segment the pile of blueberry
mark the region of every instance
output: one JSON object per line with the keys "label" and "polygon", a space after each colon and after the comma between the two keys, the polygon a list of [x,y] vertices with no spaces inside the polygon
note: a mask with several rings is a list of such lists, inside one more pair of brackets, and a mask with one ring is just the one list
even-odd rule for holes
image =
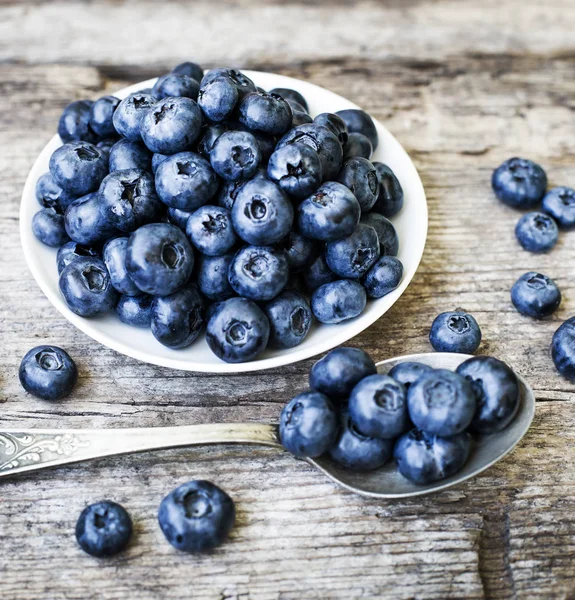
{"label": "pile of blueberry", "polygon": [[378,143],[377,131],[369,115],[359,109],[310,116],[305,98],[293,89],[276,89],[266,93],[236,69],[215,69],[204,74],[200,66],[186,62],[157,80],[153,88],[135,92],[123,100],[108,95],[93,102],[77,100],[65,108],[57,130],[64,144],[50,157],[50,170],[37,181],[36,196],[44,208],[34,216],[32,226],[37,239],[58,249],[59,288],[70,310],[85,318],[115,310],[121,322],[150,329],[160,343],[179,350],[196,341],[205,323],[208,346],[222,361],[235,362],[251,361],[267,347],[288,349],[304,341],[314,318],[323,323],[339,323],[362,313],[368,298],[380,298],[399,286],[403,273],[396,231],[389,219],[402,210],[403,188],[388,165],[368,160]]}
{"label": "pile of blueberry", "polygon": [[[231,497],[224,491],[212,483],[204,480],[195,480],[184,484],[170,492],[161,502],[158,514],[158,521],[161,529],[169,543],[180,551],[193,553],[209,551],[223,543],[234,526],[235,518],[235,506]],[[102,501],[86,507],[77,521],[75,534],[80,547],[90,555],[101,558],[113,556],[126,548],[130,541],[133,529],[132,521],[128,512],[120,505],[111,501]]]}
{"label": "pile of blueberry", "polygon": [[[547,190],[547,175],[542,167],[530,160],[515,157],[503,162],[492,174],[492,187],[498,199],[511,207],[521,209],[532,209],[541,203],[541,211],[528,212],[521,217],[515,229],[516,237],[523,248],[529,252],[540,253],[549,251],[557,244],[560,227],[564,230],[575,229],[575,190],[568,187],[557,187]],[[559,307],[562,299],[561,291],[553,280],[544,274],[535,271],[531,271],[521,276],[512,287],[511,294],[512,303],[521,314],[537,319],[548,317]],[[552,343],[552,357],[556,367],[563,376],[575,382],[575,317],[564,322],[555,333]]]}
{"label": "pile of blueberry", "polygon": [[310,391],[297,395],[283,409],[280,421],[280,437],[285,448],[296,456],[313,458],[327,455],[344,468],[357,471],[370,471],[383,466],[394,456],[400,473],[415,484],[424,485],[450,477],[462,468],[471,453],[472,434],[484,435],[499,433],[513,420],[519,406],[520,394],[517,378],[513,371],[502,361],[486,356],[473,357],[462,363],[455,372],[412,362],[399,363],[386,375],[378,374],[374,361],[362,349],[341,347],[332,351],[314,365],[310,374]]}

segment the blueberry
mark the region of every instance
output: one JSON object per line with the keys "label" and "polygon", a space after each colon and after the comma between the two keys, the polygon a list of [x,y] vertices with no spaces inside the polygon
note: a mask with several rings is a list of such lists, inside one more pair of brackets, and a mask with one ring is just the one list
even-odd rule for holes
{"label": "blueberry", "polygon": [[90,107],[89,126],[96,135],[101,138],[111,137],[117,134],[113,123],[113,115],[121,100],[114,96],[104,96],[95,101]]}
{"label": "blueberry", "polygon": [[379,188],[378,180],[375,168],[369,160],[361,157],[355,157],[346,160],[343,165],[338,176],[338,181],[350,189],[356,197],[360,205],[362,212],[366,212],[370,211],[378,198]]}
{"label": "blueberry", "polygon": [[491,357],[480,356],[469,359],[457,367],[457,373],[466,378],[471,384],[476,397],[477,409],[469,430],[483,434],[489,434],[496,433],[504,429],[514,417],[519,407],[520,395],[518,382],[515,373],[503,362]]}
{"label": "blueberry", "polygon": [[312,147],[296,143],[287,145],[275,151],[270,157],[267,172],[270,179],[275,182],[287,193],[299,199],[307,197],[318,189],[323,179],[321,162],[318,154]]}
{"label": "blueberry", "polygon": [[219,256],[201,256],[199,260],[196,276],[198,286],[202,294],[212,300],[217,301],[223,301],[236,295],[228,280],[228,275],[229,267],[234,257],[234,253],[230,253]]}
{"label": "blueberry", "polygon": [[272,135],[282,135],[291,127],[292,119],[292,111],[288,102],[278,95],[269,93],[256,91],[246,94],[239,103],[238,107],[239,121],[251,130],[258,131]]}
{"label": "blueberry", "polygon": [[337,115],[333,113],[321,113],[314,118],[314,123],[328,128],[338,139],[343,149],[348,142],[348,132],[347,127],[343,120]]}
{"label": "blueberry", "polygon": [[377,234],[380,246],[380,254],[383,256],[395,256],[398,254],[399,246],[399,240],[394,226],[387,218],[380,214],[373,212],[361,216],[361,223],[368,225],[375,229]]}
{"label": "blueberry", "polygon": [[96,138],[94,131],[90,128],[90,112],[93,102],[86,100],[81,100],[73,102],[66,107],[60,117],[58,125],[58,134],[64,143],[83,140],[89,142],[94,142]]}
{"label": "blueberry", "polygon": [[295,396],[283,409],[280,418],[279,432],[282,445],[290,452],[298,457],[308,457],[313,458],[321,456],[329,450],[337,436],[338,421],[336,412],[333,405],[328,397],[321,393],[313,391],[308,391]]}
{"label": "blueberry", "polygon": [[59,276],[59,288],[68,306],[72,312],[81,316],[88,317],[101,313],[107,312],[113,309],[117,301],[118,295],[111,282],[109,274],[103,261],[94,257],[79,257],[67,266]]}
{"label": "blueberry", "polygon": [[296,102],[302,106],[306,111],[309,111],[308,103],[303,95],[299,92],[295,90],[288,88],[273,88],[269,93],[281,96],[283,98],[287,101],[291,100]]}
{"label": "blueberry", "polygon": [[370,269],[365,276],[362,282],[366,290],[368,298],[380,298],[388,294],[398,287],[403,277],[403,265],[397,258],[390,256],[382,256]]}
{"label": "blueberry", "polygon": [[552,356],[555,366],[561,375],[575,383],[575,317],[566,321],[558,328],[553,337],[552,344]]}
{"label": "blueberry", "polygon": [[58,247],[69,241],[69,237],[66,231],[64,217],[59,211],[54,208],[44,208],[36,212],[32,220],[32,230],[37,239],[46,245],[53,247]]}
{"label": "blueberry", "polygon": [[340,183],[334,182],[323,183],[316,192],[302,202],[298,207],[298,223],[300,232],[309,238],[327,241],[333,241],[351,235],[358,225],[360,216],[360,206],[352,192]]}
{"label": "blueberry", "polygon": [[344,148],[344,160],[356,157],[361,157],[369,160],[373,152],[373,148],[371,143],[367,137],[359,133],[349,133],[347,141]]}
{"label": "blueberry", "polygon": [[339,431],[336,441],[330,450],[330,457],[338,464],[347,469],[362,472],[374,470],[382,466],[389,461],[393,454],[394,442],[390,440],[366,436],[357,429],[346,410],[341,415]]}
{"label": "blueberry", "polygon": [[433,370],[431,366],[420,363],[408,361],[399,363],[392,368],[389,372],[389,376],[404,385],[405,389],[409,390],[410,386],[422,376],[429,373]]}
{"label": "blueberry", "polygon": [[215,142],[210,153],[210,160],[212,167],[217,174],[227,181],[235,181],[243,179],[248,179],[253,176],[261,160],[261,154],[260,147],[255,137],[250,132],[236,131],[228,131],[221,134]]}
{"label": "blueberry", "polygon": [[116,171],[105,177],[100,186],[99,195],[101,204],[100,211],[107,221],[118,229],[125,232],[132,232],[141,226],[154,221],[158,218],[162,208],[154,187],[154,179],[151,174],[140,169],[129,169],[122,171]]}
{"label": "blueberry", "polygon": [[158,78],[152,89],[152,94],[158,99],[162,99],[168,97],[186,97],[197,101],[200,86],[199,82],[195,79],[189,76],[175,73],[170,73]]}
{"label": "blueberry", "polygon": [[102,150],[109,160],[109,155],[112,148],[120,139],[117,135],[112,136],[114,137],[104,138],[97,142],[96,146]]}
{"label": "blueberry", "polygon": [[543,199],[547,186],[547,177],[545,171],[537,164],[529,160],[518,158],[511,158],[504,162],[492,173],[492,188],[497,198],[504,203],[515,208],[529,208],[537,204]]}
{"label": "blueberry", "polygon": [[379,187],[377,200],[372,209],[375,212],[380,214],[389,219],[399,213],[403,206],[404,200],[404,193],[401,184],[390,167],[383,163],[374,161],[373,165],[376,171]]}
{"label": "blueberry", "polygon": [[229,363],[239,363],[253,360],[264,351],[268,342],[270,331],[268,319],[260,308],[253,302],[245,298],[231,298],[223,302],[218,303],[213,310],[207,326],[206,337],[207,344],[215,355],[222,360]]}
{"label": "blueberry", "polygon": [[132,326],[149,328],[151,324],[151,310],[153,297],[146,294],[142,294],[135,296],[122,295],[119,300],[116,306],[116,313],[122,322]]}
{"label": "blueberry", "polygon": [[204,127],[197,145],[197,149],[199,154],[208,160],[210,159],[210,153],[215,143],[219,137],[230,129],[227,123],[215,123]]}
{"label": "blueberry", "polygon": [[567,187],[554,187],[543,197],[542,207],[543,211],[553,217],[560,227],[566,229],[570,229],[575,227],[575,190]]}
{"label": "blueberry", "polygon": [[56,149],[50,158],[50,171],[56,183],[67,192],[77,196],[81,196],[97,189],[101,182],[108,172],[108,159],[104,152],[96,146],[87,142],[81,141],[68,143]]}
{"label": "blueberry", "polygon": [[169,156],[164,154],[154,153],[152,157],[151,165],[153,174],[155,175],[158,167],[162,162],[168,158],[169,158]]}
{"label": "blueberry", "polygon": [[222,544],[227,538],[235,523],[235,509],[234,502],[227,493],[212,483],[207,481],[198,480],[186,483],[173,490],[161,502],[158,514],[159,525],[168,542],[178,550],[191,553],[208,551]]}
{"label": "blueberry", "polygon": [[561,303],[561,293],[554,281],[542,274],[534,272],[528,272],[520,277],[513,286],[511,292],[511,300],[516,309],[522,314],[533,318],[540,319],[547,317],[554,313]]}
{"label": "blueberry", "polygon": [[237,239],[232,226],[232,221],[229,211],[222,207],[205,205],[196,210],[189,218],[186,225],[186,234],[191,242],[202,254],[210,256],[217,256],[222,255],[232,249],[235,244]]}
{"label": "blueberry", "polygon": [[289,101],[288,99],[288,103],[292,111],[292,119],[290,127],[291,128],[299,126],[305,124],[313,123],[313,119],[303,108],[300,104],[294,101]]}
{"label": "blueberry", "polygon": [[130,276],[138,288],[143,292],[154,295],[169,295],[187,282],[192,272],[194,264],[194,253],[184,233],[176,226],[165,223],[153,223],[141,227],[130,236],[126,251],[126,267]]}
{"label": "blueberry", "polygon": [[204,75],[201,81],[201,85],[206,84],[217,79],[226,78],[230,80],[237,89],[240,97],[241,98],[248,93],[257,91],[257,87],[252,80],[240,71],[235,69],[217,68],[218,69],[213,69]]}
{"label": "blueberry", "polygon": [[322,172],[324,180],[329,181],[334,180],[337,176],[342,165],[343,155],[342,149],[338,139],[328,128],[314,123],[297,126],[287,132],[279,141],[277,145],[277,149],[281,148],[287,145],[299,143],[309,146],[318,153],[322,166]]}
{"label": "blueberry", "polygon": [[66,230],[70,238],[77,243],[89,246],[90,245],[99,243],[118,233],[118,230],[108,221],[107,216],[102,213],[101,208],[101,200],[98,192],[94,192],[76,200],[70,204],[66,210],[64,217]]}
{"label": "blueberry", "polygon": [[59,275],[71,262],[82,256],[94,257],[99,258],[100,254],[95,248],[81,245],[74,241],[70,241],[59,247],[57,254],[57,266]]}
{"label": "blueberry", "polygon": [[[303,278],[305,287],[309,292],[313,292],[321,286],[325,284],[333,282],[337,280],[337,276],[331,270],[327,264],[325,257],[325,253],[322,252],[309,266],[310,267],[303,272]],[[288,262],[289,260],[289,252],[288,254]]]}
{"label": "blueberry", "polygon": [[217,77],[206,82],[202,81],[198,96],[198,104],[206,117],[213,122],[220,122],[225,120],[231,116],[234,111],[240,96],[238,88],[230,78],[224,75]]}
{"label": "blueberry", "polygon": [[428,433],[444,436],[449,436],[457,434],[465,430],[470,424],[475,414],[477,407],[477,401],[472,387],[469,381],[459,374],[443,369],[436,369],[420,377],[410,387],[407,394],[407,401],[409,416],[417,428]]}
{"label": "blueberry", "polygon": [[260,169],[264,168],[263,165],[268,162],[271,156],[275,150],[277,139],[275,136],[268,135],[261,132],[255,131],[250,131],[255,138],[259,147],[261,155],[261,160],[259,168]]}
{"label": "blueberry", "polygon": [[289,270],[286,257],[284,253],[270,246],[246,246],[238,251],[230,265],[228,278],[231,286],[240,296],[254,300],[270,300],[279,294],[285,287],[289,278]]}
{"label": "blueberry", "polygon": [[184,211],[176,208],[168,208],[168,216],[169,222],[177,226],[184,231],[186,230],[187,221],[193,212]]}
{"label": "blueberry", "polygon": [[360,348],[340,347],[331,351],[313,365],[309,379],[311,388],[326,395],[333,400],[338,401],[346,400],[355,386],[364,378],[377,373],[376,365],[369,355]]}
{"label": "blueberry", "polygon": [[53,401],[59,400],[69,395],[77,383],[78,375],[76,364],[66,351],[56,346],[40,345],[29,350],[21,361],[19,369],[19,377],[21,384],[26,391],[34,396],[44,400]]}
{"label": "blueberry", "polygon": [[117,554],[126,548],[132,535],[132,522],[128,513],[121,505],[110,501],[103,501],[89,506],[83,510],[77,522],[75,533],[78,544],[87,553],[96,557],[109,557]]}
{"label": "blueberry", "polygon": [[161,344],[170,348],[179,349],[187,347],[197,339],[204,323],[204,311],[203,302],[195,285],[187,285],[173,292],[154,298],[151,308],[151,329],[154,336]]}
{"label": "blueberry", "polygon": [[249,244],[258,245],[274,244],[284,238],[290,231],[292,227],[294,216],[293,206],[281,188],[271,181],[262,179],[254,179],[243,186],[239,191],[236,199],[231,210],[231,215],[234,228],[239,237]]}
{"label": "blueberry", "polygon": [[370,142],[374,151],[378,146],[378,134],[374,123],[371,117],[367,113],[362,110],[356,109],[344,109],[346,110],[337,111],[336,113],[345,123],[350,134],[357,133],[364,135]]}
{"label": "blueberry", "polygon": [[344,279],[325,284],[315,290],[312,296],[311,305],[314,316],[322,323],[338,323],[355,317],[362,313],[365,308],[367,300],[365,290],[357,281]]}
{"label": "blueberry", "polygon": [[64,191],[55,181],[50,172],[46,172],[37,180],[35,192],[37,200],[44,208],[52,208],[63,212],[71,202],[75,200],[76,196]]}
{"label": "blueberry", "polygon": [[138,169],[146,171],[151,171],[151,165],[152,155],[147,148],[138,142],[132,142],[126,139],[121,139],[112,146],[109,153],[109,171],[111,172],[132,169]]}
{"label": "blueberry", "polygon": [[178,75],[184,75],[192,78],[199,82],[203,79],[203,69],[198,64],[191,62],[185,62],[177,65],[171,72]]}
{"label": "blueberry", "polygon": [[360,223],[350,236],[326,243],[326,257],[327,263],[331,270],[341,277],[351,279],[359,279],[365,275],[378,260],[380,253],[378,236],[374,228],[364,224]]}
{"label": "blueberry", "polygon": [[463,466],[469,457],[471,446],[471,439],[468,433],[463,433],[449,437],[441,437],[414,429],[405,434],[397,441],[394,451],[394,455],[397,462],[399,472],[405,477],[417,485],[425,485],[448,478],[458,472]]}
{"label": "blueberry", "polygon": [[302,343],[309,332],[312,321],[312,314],[307,300],[300,294],[294,291],[285,291],[266,304],[265,309],[270,325],[270,335],[269,342],[271,347],[283,349],[294,347]]}
{"label": "blueberry", "polygon": [[376,374],[363,378],[353,389],[349,398],[349,412],[352,420],[357,429],[367,436],[385,439],[393,439],[402,434],[408,426],[409,420],[407,408],[405,387],[389,376]]}
{"label": "blueberry", "polygon": [[554,220],[549,216],[540,212],[530,212],[521,217],[516,226],[515,230],[515,234],[520,245],[527,251],[537,253],[547,252],[555,246],[558,240],[558,227]]}
{"label": "blueberry", "polygon": [[289,268],[291,273],[295,273],[300,272],[309,267],[316,257],[318,253],[318,249],[316,243],[310,239],[293,230],[277,244],[278,248],[284,251],[287,259]]}
{"label": "blueberry", "polygon": [[234,203],[240,190],[246,182],[244,181],[239,181],[233,182],[224,182],[219,191],[217,197],[217,201],[219,206],[225,208],[231,212]]}
{"label": "blueberry", "polygon": [[218,179],[209,162],[199,155],[192,152],[182,152],[171,156],[160,163],[156,170],[155,179],[156,191],[163,203],[172,208],[177,208],[191,212],[208,203],[218,190]]}
{"label": "blueberry", "polygon": [[140,121],[143,115],[155,104],[156,100],[154,96],[150,93],[136,92],[123,99],[115,110],[113,117],[113,123],[117,132],[124,137],[134,142],[141,141],[140,126]]}
{"label": "blueberry", "polygon": [[481,331],[477,322],[473,316],[467,313],[460,311],[442,313],[435,318],[431,328],[429,337],[432,347],[438,352],[448,352],[472,354],[477,350],[481,341]]}
{"label": "blueberry", "polygon": [[119,293],[129,296],[135,296],[141,293],[139,289],[134,283],[128,273],[126,267],[126,254],[128,241],[128,237],[117,237],[111,239],[104,245],[103,252],[103,259],[109,273],[112,284]]}

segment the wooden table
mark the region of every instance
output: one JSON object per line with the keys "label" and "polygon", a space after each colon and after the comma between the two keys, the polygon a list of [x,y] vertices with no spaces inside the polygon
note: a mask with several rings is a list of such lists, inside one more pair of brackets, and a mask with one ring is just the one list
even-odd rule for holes
{"label": "wooden table", "polygon": [[[338,489],[306,465],[269,449],[223,448],[180,450],[107,460],[11,480],[0,484],[0,597],[9,600],[167,599],[424,598],[575,598],[575,388],[555,372],[549,353],[550,338],[561,321],[575,313],[575,233],[562,235],[557,248],[543,257],[522,252],[512,233],[519,214],[493,200],[489,182],[492,169],[509,156],[523,154],[544,164],[552,184],[575,185],[575,4],[570,0],[413,0],[382,2],[217,0],[161,2],[2,0],[0,4],[0,239],[0,394],[2,427],[112,427],[173,425],[215,421],[276,421],[283,403],[304,386],[312,360],[269,372],[224,377],[171,371],[143,364],[106,349],[76,330],[48,303],[25,266],[18,233],[18,212],[23,182],[37,154],[54,131],[60,111],[72,99],[95,97],[165,71],[182,60],[274,71],[305,79],[349,98],[379,118],[407,148],[422,176],[430,207],[429,238],[421,268],[404,296],[379,322],[351,342],[380,358],[430,350],[427,335],[432,318],[441,311],[462,307],[475,315],[485,335],[480,352],[503,358],[530,381],[538,399],[534,426],[516,452],[480,477],[449,491],[414,501],[368,501]],[[238,521],[229,543],[207,556],[180,555],[166,543],[156,523],[157,504],[170,489],[191,478],[208,478],[228,490],[237,502]],[[109,497],[127,506],[135,520],[135,540],[125,555],[100,562],[81,553],[72,535],[78,514],[88,503]],[[79,363],[80,383],[71,399],[47,405],[23,393],[16,376],[20,359],[29,348],[44,341],[64,346]],[[511,305],[509,291],[517,276],[535,268],[554,278],[564,293],[563,305],[551,319],[539,323],[519,315]]]}

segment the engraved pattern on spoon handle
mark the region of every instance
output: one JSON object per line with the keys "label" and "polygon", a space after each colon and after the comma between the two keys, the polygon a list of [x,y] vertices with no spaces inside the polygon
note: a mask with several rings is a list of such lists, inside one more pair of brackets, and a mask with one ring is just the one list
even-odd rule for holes
{"label": "engraved pattern on spoon handle", "polygon": [[174,427],[100,430],[34,430],[8,430],[0,431],[0,477],[16,474],[21,472],[39,470],[50,467],[109,456],[160,449],[207,444],[253,444],[282,448],[278,438],[277,426],[268,424],[246,423],[231,423],[229,424],[206,424]]}

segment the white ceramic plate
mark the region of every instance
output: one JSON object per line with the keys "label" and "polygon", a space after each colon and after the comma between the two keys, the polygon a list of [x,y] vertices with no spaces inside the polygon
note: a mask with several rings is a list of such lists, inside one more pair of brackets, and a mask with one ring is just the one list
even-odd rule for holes
{"label": "white ceramic plate", "polygon": [[[20,214],[20,229],[23,248],[28,265],[40,288],[61,314],[82,331],[100,343],[121,353],[145,362],[176,369],[204,372],[227,373],[245,372],[277,367],[303,360],[334,348],[360,333],[382,316],[397,300],[405,290],[415,274],[423,253],[427,232],[428,215],[425,193],[417,171],[405,150],[381,123],[374,120],[379,136],[379,145],[371,160],[384,162],[392,168],[402,185],[405,196],[404,209],[393,219],[400,241],[399,258],[404,266],[403,280],[397,289],[381,299],[369,301],[365,310],[359,317],[338,325],[315,324],[304,342],[295,348],[284,350],[268,350],[256,360],[238,364],[229,364],[219,360],[210,350],[203,336],[185,350],[171,350],[157,342],[150,331],[125,325],[113,314],[92,318],[82,318],[69,310],[59,291],[55,249],[45,246],[34,237],[31,226],[32,217],[40,208],[35,197],[35,185],[39,177],[48,170],[49,159],[54,150],[61,145],[60,137],[55,135],[40,153],[29,174],[23,192]],[[280,87],[295,89],[302,93],[308,102],[311,115],[359,107],[344,98],[310,83],[279,75],[253,71],[244,71],[256,84],[265,89]],[[151,79],[120,90],[115,95],[122,98],[140,89],[151,87],[156,80]]]}

